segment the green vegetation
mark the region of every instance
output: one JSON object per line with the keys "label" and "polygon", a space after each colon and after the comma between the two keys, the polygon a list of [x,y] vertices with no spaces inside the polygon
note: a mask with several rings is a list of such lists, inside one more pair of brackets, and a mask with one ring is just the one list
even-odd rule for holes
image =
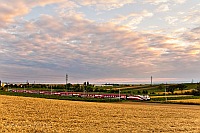
{"label": "green vegetation", "polygon": [[89,98],[75,97],[65,96],[49,95],[36,94],[22,93],[9,92],[5,91],[0,91],[0,95],[4,95],[17,96],[29,97],[40,98],[52,99],[65,100],[80,101],[96,102],[119,102],[119,99],[107,99],[93,98]]}
{"label": "green vegetation", "polygon": [[[120,101],[117,99],[109,99],[87,98],[73,97],[65,96],[47,95],[33,94],[21,93],[5,92],[10,89],[33,90],[49,91],[58,92],[68,91],[77,92],[101,93],[114,93],[118,94],[120,90],[121,94],[133,95],[144,95],[148,94],[151,98],[151,102],[165,102],[167,96],[167,100],[173,100],[194,99],[200,99],[200,83],[194,83],[172,84],[157,84],[153,85],[147,84],[129,85],[117,84],[112,84],[100,85],[94,86],[96,85],[89,84],[89,82],[85,82],[82,84],[72,84],[68,83],[67,86],[63,84],[56,85],[48,84],[35,84],[29,85],[31,84],[17,85],[7,85],[2,88],[1,89],[0,94],[9,95],[13,95],[30,97],[47,98],[53,99],[70,100],[82,101],[107,102],[113,102]],[[170,103],[173,101],[169,101]]]}
{"label": "green vegetation", "polygon": [[195,92],[196,94],[195,95],[199,95],[197,91],[194,89],[200,88],[198,84],[194,83],[176,84],[161,84],[151,85],[147,84],[141,85],[143,84],[137,85],[110,84],[96,86],[94,85],[88,83],[90,82],[85,82],[82,84],[72,84],[68,83],[67,86],[64,84],[54,84],[56,85],[50,84],[22,84],[20,85],[12,84],[4,86],[5,87],[1,89],[7,90],[10,89],[33,90],[50,91],[52,90],[58,92],[64,91],[81,92],[91,92],[110,93],[119,93],[119,89],[122,94],[133,95],[141,94],[156,95],[164,95],[166,89],[167,94],[176,94],[174,95],[180,94],[193,95]]}

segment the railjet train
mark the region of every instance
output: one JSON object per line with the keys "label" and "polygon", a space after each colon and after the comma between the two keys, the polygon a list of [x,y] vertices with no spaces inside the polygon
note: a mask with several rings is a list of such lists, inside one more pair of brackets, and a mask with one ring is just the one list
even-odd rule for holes
{"label": "railjet train", "polygon": [[25,93],[37,94],[50,95],[67,96],[78,97],[95,98],[107,98],[120,99],[118,98],[122,99],[127,100],[125,99],[129,100],[133,100],[146,101],[150,100],[150,97],[147,95],[132,95],[134,96],[123,94],[102,94],[92,93],[76,92],[56,92],[46,91],[30,90],[12,90],[12,92]]}

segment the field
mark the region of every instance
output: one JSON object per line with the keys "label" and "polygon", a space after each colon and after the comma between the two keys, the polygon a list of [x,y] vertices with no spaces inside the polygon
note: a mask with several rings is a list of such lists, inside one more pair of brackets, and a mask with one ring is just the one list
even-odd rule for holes
{"label": "field", "polygon": [[6,96],[0,95],[0,132],[42,132],[46,133],[51,132],[96,132],[114,132],[112,133],[121,132],[185,132],[198,133],[200,130],[199,124],[200,120],[200,106],[186,105],[166,105],[160,104],[138,103],[98,103],[82,102],[74,101],[54,100],[48,99],[32,98],[12,96]]}
{"label": "field", "polygon": [[169,100],[170,102],[181,103],[195,104],[199,104],[200,106],[200,99],[186,99],[182,100]]}
{"label": "field", "polygon": [[167,95],[165,96],[151,96],[151,98],[157,98],[170,97],[191,97],[193,95]]}
{"label": "field", "polygon": [[[192,92],[193,89],[189,89],[191,90],[182,90],[184,91],[178,90],[174,91],[174,94],[183,94],[188,92]],[[164,95],[166,93],[164,92],[156,92],[156,94],[160,95]],[[171,94],[171,92],[166,92],[167,95]]]}
{"label": "field", "polygon": [[165,102],[170,103],[183,104],[196,105],[200,105],[200,96],[186,95],[169,95],[165,96],[151,96],[151,102],[159,102],[163,103],[163,102],[167,103]]}

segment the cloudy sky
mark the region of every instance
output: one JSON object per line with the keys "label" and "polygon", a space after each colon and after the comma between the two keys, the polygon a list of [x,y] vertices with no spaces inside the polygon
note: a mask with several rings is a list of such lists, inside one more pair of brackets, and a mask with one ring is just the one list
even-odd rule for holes
{"label": "cloudy sky", "polygon": [[25,81],[40,83],[65,83],[65,78],[66,72],[69,76],[68,82],[75,83],[82,83],[87,80],[93,83],[115,83],[124,82],[135,83],[150,82],[150,77],[153,76],[154,82],[183,82],[200,81],[200,1],[198,0],[0,0],[0,80],[8,82],[27,82]]}

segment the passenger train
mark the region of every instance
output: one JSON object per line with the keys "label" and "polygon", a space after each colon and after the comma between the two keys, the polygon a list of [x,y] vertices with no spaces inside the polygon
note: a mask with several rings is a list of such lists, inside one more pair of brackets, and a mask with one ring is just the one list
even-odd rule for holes
{"label": "passenger train", "polygon": [[24,93],[41,94],[46,95],[50,95],[67,96],[78,97],[95,98],[109,98],[118,99],[131,100],[146,101],[150,100],[150,97],[147,95],[131,95],[121,94],[117,94],[101,93],[103,94],[98,93],[94,93],[78,92],[56,92],[46,91],[30,90],[10,90],[13,92]]}

